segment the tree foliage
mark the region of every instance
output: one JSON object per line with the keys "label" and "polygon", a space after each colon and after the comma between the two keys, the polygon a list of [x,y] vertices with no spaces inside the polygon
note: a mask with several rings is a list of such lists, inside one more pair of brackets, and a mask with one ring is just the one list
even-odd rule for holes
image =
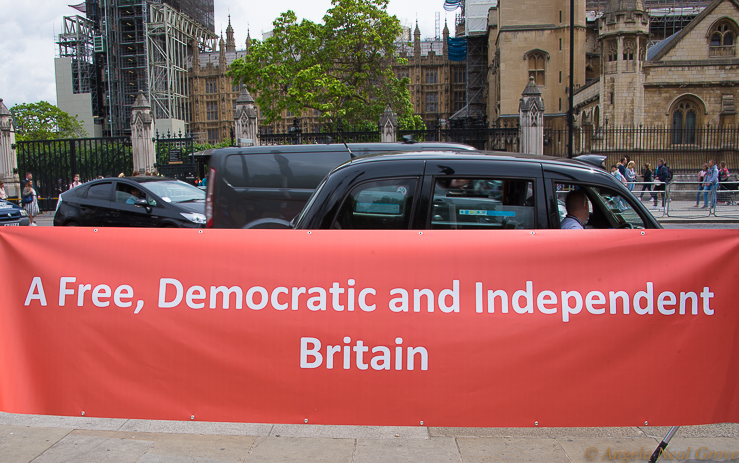
{"label": "tree foliage", "polygon": [[247,56],[232,63],[229,75],[236,83],[241,82],[254,94],[267,124],[280,120],[283,110],[293,111],[297,115],[313,116],[317,111],[322,120],[332,128],[339,126],[356,128],[368,125],[375,127],[381,113],[389,106],[398,114],[401,128],[419,128],[422,124],[420,116],[414,116],[407,86],[409,79],[398,80],[392,71],[392,63],[402,61],[397,55],[395,43],[402,30],[399,20],[387,13],[388,0],[332,0],[332,6],[324,16],[322,24],[304,20],[298,23],[296,13],[287,11],[274,21],[273,35],[264,41],[254,41]]}
{"label": "tree foliage", "polygon": [[42,101],[37,103],[19,104],[12,107],[10,111],[15,120],[16,130],[16,141],[48,140],[87,137],[87,133],[79,120],[46,101]]}

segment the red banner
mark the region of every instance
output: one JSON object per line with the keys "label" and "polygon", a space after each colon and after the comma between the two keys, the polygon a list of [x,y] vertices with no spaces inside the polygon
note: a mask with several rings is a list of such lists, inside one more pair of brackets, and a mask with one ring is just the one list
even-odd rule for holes
{"label": "red banner", "polygon": [[736,304],[736,276],[739,272],[739,235],[736,231],[634,230],[588,231],[343,231],[75,229],[0,230],[0,408],[4,412],[149,419],[330,424],[461,426],[589,426],[678,425],[739,422],[739,309]]}

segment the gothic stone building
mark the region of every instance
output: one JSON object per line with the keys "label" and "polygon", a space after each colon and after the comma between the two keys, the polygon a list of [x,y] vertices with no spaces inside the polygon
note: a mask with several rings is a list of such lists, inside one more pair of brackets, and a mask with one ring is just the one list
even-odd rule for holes
{"label": "gothic stone building", "polygon": [[[542,94],[545,108],[544,118],[547,126],[563,126],[568,108],[568,96],[570,41],[570,0],[499,0],[497,6],[490,9],[488,17],[488,36],[487,117],[490,124],[502,124],[517,121],[519,114],[519,102],[522,92],[532,76]],[[574,81],[575,89],[586,84],[586,15],[585,0],[574,0],[575,10],[575,44]]]}
{"label": "gothic stone building", "polygon": [[739,60],[736,53],[736,40],[739,33],[739,0],[715,0],[681,31],[647,49],[649,22],[642,0],[609,0],[605,13],[599,21],[599,38],[601,53],[601,73],[598,78],[575,93],[575,105],[579,112],[578,123],[585,128],[590,127],[595,135],[602,126],[658,126],[679,129],[670,141],[674,144],[692,144],[695,140],[696,129],[702,127],[737,126],[735,102],[739,96]]}
{"label": "gothic stone building", "polygon": [[[231,78],[226,75],[229,65],[236,59],[246,55],[250,42],[247,37],[246,50],[237,52],[234,40],[234,32],[229,19],[229,23],[226,31],[227,39],[225,43],[222,37],[219,43],[219,51],[210,53],[194,53],[190,58],[190,64],[188,72],[192,113],[189,130],[193,135],[197,143],[206,143],[215,144],[231,139],[234,125],[234,112],[240,88],[232,84]],[[198,50],[197,44],[193,42],[193,50]]]}

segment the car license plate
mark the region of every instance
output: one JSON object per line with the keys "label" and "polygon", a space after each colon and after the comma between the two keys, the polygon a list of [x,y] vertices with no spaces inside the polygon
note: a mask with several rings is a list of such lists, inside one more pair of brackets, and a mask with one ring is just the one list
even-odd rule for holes
{"label": "car license plate", "polygon": [[5,224],[3,225],[5,226],[19,226],[19,223],[7,223]]}

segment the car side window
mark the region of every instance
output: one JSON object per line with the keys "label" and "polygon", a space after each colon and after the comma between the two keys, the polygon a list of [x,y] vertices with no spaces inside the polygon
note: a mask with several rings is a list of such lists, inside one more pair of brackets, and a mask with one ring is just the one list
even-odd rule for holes
{"label": "car side window", "polygon": [[121,204],[126,204],[133,205],[139,199],[145,199],[150,206],[156,206],[156,201],[152,198],[148,197],[144,191],[132,185],[121,182],[117,182],[116,185],[114,198],[114,202]]}
{"label": "car side window", "polygon": [[564,219],[567,212],[565,206],[565,199],[569,192],[579,188],[585,190],[590,204],[590,217],[584,227],[589,228],[607,229],[612,228],[644,228],[645,224],[643,220],[625,197],[611,189],[604,187],[597,187],[573,184],[555,183],[555,189],[557,197],[560,221]]}
{"label": "car side window", "polygon": [[528,229],[535,228],[535,201],[533,180],[484,178],[447,178],[435,179],[430,229]]}
{"label": "car side window", "polygon": [[359,185],[352,189],[344,200],[331,228],[338,229],[408,229],[410,226],[413,203],[418,180],[414,178],[398,178],[370,182]]}
{"label": "car side window", "polygon": [[112,187],[112,183],[108,182],[93,185],[89,187],[86,198],[90,200],[106,200],[106,201],[110,199],[110,194]]}

